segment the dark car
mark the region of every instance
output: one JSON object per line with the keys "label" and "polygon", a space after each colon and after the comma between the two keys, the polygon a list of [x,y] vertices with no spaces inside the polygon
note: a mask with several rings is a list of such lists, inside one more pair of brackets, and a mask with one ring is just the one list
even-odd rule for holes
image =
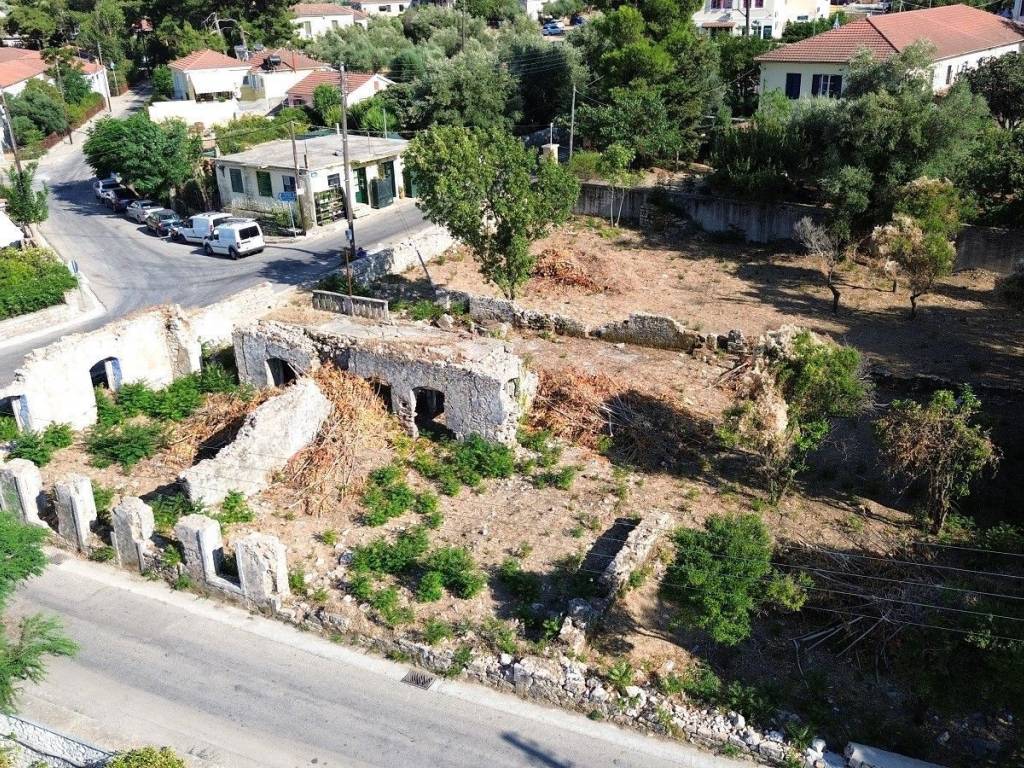
{"label": "dark car", "polygon": [[131,202],[138,199],[138,195],[133,191],[125,187],[118,187],[111,190],[110,195],[105,201],[114,211],[121,212],[125,210]]}
{"label": "dark car", "polygon": [[151,213],[146,216],[146,225],[149,230],[162,237],[169,235],[172,227],[177,226],[181,224],[181,219],[173,210],[164,208]]}

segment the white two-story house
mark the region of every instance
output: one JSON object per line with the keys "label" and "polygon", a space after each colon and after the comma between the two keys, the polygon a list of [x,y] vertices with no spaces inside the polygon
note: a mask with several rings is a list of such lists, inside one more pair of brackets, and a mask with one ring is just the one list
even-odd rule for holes
{"label": "white two-story house", "polygon": [[848,63],[860,50],[868,50],[876,60],[885,60],[920,40],[930,43],[935,48],[932,72],[933,90],[940,94],[951,86],[962,72],[977,67],[982,60],[1021,51],[1024,36],[1013,23],[1002,17],[977,8],[963,5],[952,5],[868,17],[762,54],[755,59],[760,65],[760,94],[778,90],[791,99],[822,96],[836,98],[842,94]]}
{"label": "white two-story house", "polygon": [[780,39],[788,23],[796,21],[808,21],[828,17],[830,6],[828,0],[704,0],[704,6],[694,14],[693,19],[698,29],[709,34],[745,35],[748,11],[750,20],[750,35],[768,39]]}
{"label": "white two-story house", "polygon": [[353,7],[330,3],[299,3],[291,6],[291,11],[293,15],[293,24],[296,28],[297,36],[301,39],[313,39],[334,30],[339,30],[356,24],[367,27],[367,15]]}

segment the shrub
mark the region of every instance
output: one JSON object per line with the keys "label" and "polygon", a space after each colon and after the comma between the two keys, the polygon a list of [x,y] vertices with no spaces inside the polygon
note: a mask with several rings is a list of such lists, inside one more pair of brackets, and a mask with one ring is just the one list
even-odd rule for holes
{"label": "shrub", "polygon": [[447,677],[456,677],[462,673],[472,660],[472,649],[468,646],[462,646],[454,652],[451,665],[445,673]]}
{"label": "shrub", "polygon": [[487,441],[477,435],[472,435],[463,442],[448,441],[439,445],[436,457],[422,451],[418,451],[412,462],[415,469],[425,477],[438,482],[441,492],[447,495],[455,495],[463,485],[473,488],[478,486],[484,478],[504,478],[511,477],[515,469],[514,451],[501,443]]}
{"label": "shrub", "polygon": [[425,622],[423,635],[426,642],[430,645],[435,645],[443,640],[450,638],[453,634],[451,625],[446,622],[432,617]]}
{"label": "shrub", "polygon": [[311,596],[312,601],[318,605],[325,605],[329,599],[329,592],[325,587],[322,586],[315,589]]}
{"label": "shrub", "polygon": [[397,574],[405,570],[415,563],[426,551],[429,543],[425,528],[416,526],[398,534],[394,544],[381,537],[367,545],[355,548],[351,564],[352,569],[356,572]]}
{"label": "shrub", "polygon": [[522,571],[520,562],[516,559],[511,557],[505,559],[499,568],[498,577],[501,584],[518,600],[525,603],[533,603],[539,599],[541,590],[541,578],[536,574]]}
{"label": "shrub", "polygon": [[440,572],[434,571],[427,571],[421,579],[416,592],[416,599],[420,602],[433,602],[441,599],[444,591],[444,577]]}
{"label": "shrub", "polygon": [[400,605],[398,592],[395,587],[388,587],[383,589],[376,591],[370,599],[370,603],[384,623],[392,627],[411,622],[414,615],[409,607]]}
{"label": "shrub", "polygon": [[[786,608],[798,608],[804,603],[797,593],[807,584],[773,572],[771,563],[773,544],[766,526],[756,514],[730,516],[712,515],[705,522],[704,530],[681,528],[675,534],[676,556],[662,583],[662,592],[682,606],[678,619],[704,630],[717,642],[734,646],[748,637],[751,631],[751,615],[764,604],[778,597],[784,600]],[[765,583],[773,579],[786,581],[785,585],[767,589]]]}
{"label": "shrub", "polygon": [[152,747],[145,747],[117,754],[107,765],[107,768],[186,768],[185,762],[166,746],[159,749]]}
{"label": "shrub", "polygon": [[502,653],[515,654],[518,650],[518,643],[516,633],[512,626],[495,618],[486,621],[480,628],[480,632],[483,638],[489,642]]}
{"label": "shrub", "polygon": [[251,522],[254,516],[252,511],[248,504],[245,495],[236,490],[231,490],[227,494],[221,504],[221,513],[215,517],[224,525]]}
{"label": "shrub", "polygon": [[482,589],[485,583],[485,576],[478,570],[470,552],[466,548],[449,547],[436,550],[426,559],[425,566],[428,570],[437,572],[441,575],[444,586],[458,597],[466,599],[473,597]]}
{"label": "shrub", "polygon": [[0,416],[0,442],[5,442],[13,440],[18,436],[20,431],[16,419],[11,416]]}
{"label": "shrub", "polygon": [[562,447],[555,442],[552,432],[546,429],[531,430],[526,428],[521,428],[517,433],[517,440],[525,448],[537,454],[537,464],[543,468],[553,467],[561,457]]}
{"label": "shrub", "polygon": [[555,487],[561,490],[566,491],[570,490],[578,473],[579,468],[575,466],[566,466],[556,470],[549,470],[541,472],[533,477],[533,483],[536,488],[540,488]]}
{"label": "shrub", "polygon": [[296,568],[289,571],[288,576],[288,585],[290,590],[294,593],[300,596],[306,596],[308,591],[304,572]]}
{"label": "shrub", "polygon": [[373,595],[374,587],[372,578],[366,573],[356,573],[350,581],[349,586],[349,590],[353,596],[360,600],[365,601],[369,600]]}
{"label": "shrub", "polygon": [[687,696],[698,701],[712,704],[718,701],[722,685],[720,678],[708,667],[703,664],[696,664],[688,670],[681,681],[681,689]]}
{"label": "shrub", "polygon": [[429,299],[421,299],[414,301],[400,300],[391,305],[394,312],[405,312],[411,320],[417,321],[430,320],[436,320],[446,313],[446,310],[439,304]]}
{"label": "shrub", "polygon": [[112,546],[103,546],[92,550],[89,554],[89,559],[95,562],[107,562],[113,560],[115,556],[115,552]]}
{"label": "shrub", "polygon": [[331,528],[320,533],[317,537],[319,541],[325,545],[332,547],[337,543],[338,535],[336,531]]}
{"label": "shrub", "polygon": [[77,280],[69,271],[67,267],[48,250],[37,248],[18,249],[6,248],[0,250],[0,320],[29,313],[62,303],[65,293],[77,286]]}
{"label": "shrub", "polygon": [[607,677],[610,683],[621,693],[628,687],[633,685],[635,672],[632,666],[625,659],[621,659],[611,666],[607,673]]}
{"label": "shrub", "polygon": [[146,414],[153,418],[174,421],[179,421],[189,416],[197,410],[202,402],[202,393],[200,389],[198,376],[193,374],[175,380],[165,388],[155,393],[154,399]]}
{"label": "shrub", "polygon": [[362,504],[367,510],[365,520],[368,525],[375,526],[383,525],[389,520],[400,516],[410,509],[418,500],[417,496],[401,478],[402,470],[401,465],[393,464],[374,471],[370,476],[361,499]]}
{"label": "shrub", "polygon": [[154,408],[157,396],[156,392],[146,382],[132,382],[123,384],[117,393],[115,399],[117,406],[125,418],[150,413]]}
{"label": "shrub", "polygon": [[73,443],[73,433],[71,427],[66,424],[50,424],[41,433],[33,432],[22,432],[13,440],[8,454],[10,458],[20,458],[28,460],[41,467],[48,464],[57,450],[68,447]]}
{"label": "shrub", "polygon": [[149,502],[154,514],[154,521],[156,529],[165,535],[170,533],[179,518],[188,515],[205,513],[205,508],[201,502],[191,502],[184,493],[179,492],[172,494],[162,494],[155,497]]}
{"label": "shrub", "polygon": [[165,443],[166,439],[162,425],[157,424],[126,423],[112,426],[98,425],[90,430],[86,439],[86,450],[93,458],[94,466],[106,467],[117,462],[125,471],[130,469],[141,460],[152,457]]}

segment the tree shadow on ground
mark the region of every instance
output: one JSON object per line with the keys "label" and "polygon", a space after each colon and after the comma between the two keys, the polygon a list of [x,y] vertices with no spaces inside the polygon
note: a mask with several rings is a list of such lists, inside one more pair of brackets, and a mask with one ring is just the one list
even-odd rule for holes
{"label": "tree shadow on ground", "polygon": [[522,752],[530,765],[543,766],[547,768],[573,768],[577,763],[559,758],[549,751],[540,746],[538,742],[528,739],[515,732],[504,732],[501,739]]}

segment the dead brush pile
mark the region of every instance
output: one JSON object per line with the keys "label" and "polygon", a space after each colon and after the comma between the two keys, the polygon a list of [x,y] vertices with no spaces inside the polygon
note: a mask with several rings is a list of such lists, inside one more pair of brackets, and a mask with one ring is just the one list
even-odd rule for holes
{"label": "dead brush pile", "polygon": [[616,461],[652,470],[675,470],[699,456],[713,439],[713,425],[681,406],[669,392],[640,391],[632,383],[603,374],[592,374],[573,367],[539,371],[540,383],[531,413],[531,427],[546,429],[564,440],[604,453]]}
{"label": "dead brush pile", "polygon": [[381,399],[366,380],[341,371],[333,366],[324,366],[311,375],[335,409],[321,429],[313,443],[291,459],[284,472],[288,485],[297,493],[308,514],[321,514],[327,506],[333,507],[349,487],[374,468],[387,461],[381,456],[399,436],[398,426]]}
{"label": "dead brush pile", "polygon": [[232,441],[248,415],[274,394],[274,389],[256,390],[246,390],[230,393],[213,393],[206,396],[201,407],[186,419],[175,425],[167,451],[168,463],[183,469],[193,464],[197,460],[211,455]]}
{"label": "dead brush pile", "polygon": [[554,248],[546,248],[538,257],[531,276],[542,284],[563,289],[575,289],[590,293],[617,292],[615,283],[606,276],[600,259],[584,252],[559,250]]}

